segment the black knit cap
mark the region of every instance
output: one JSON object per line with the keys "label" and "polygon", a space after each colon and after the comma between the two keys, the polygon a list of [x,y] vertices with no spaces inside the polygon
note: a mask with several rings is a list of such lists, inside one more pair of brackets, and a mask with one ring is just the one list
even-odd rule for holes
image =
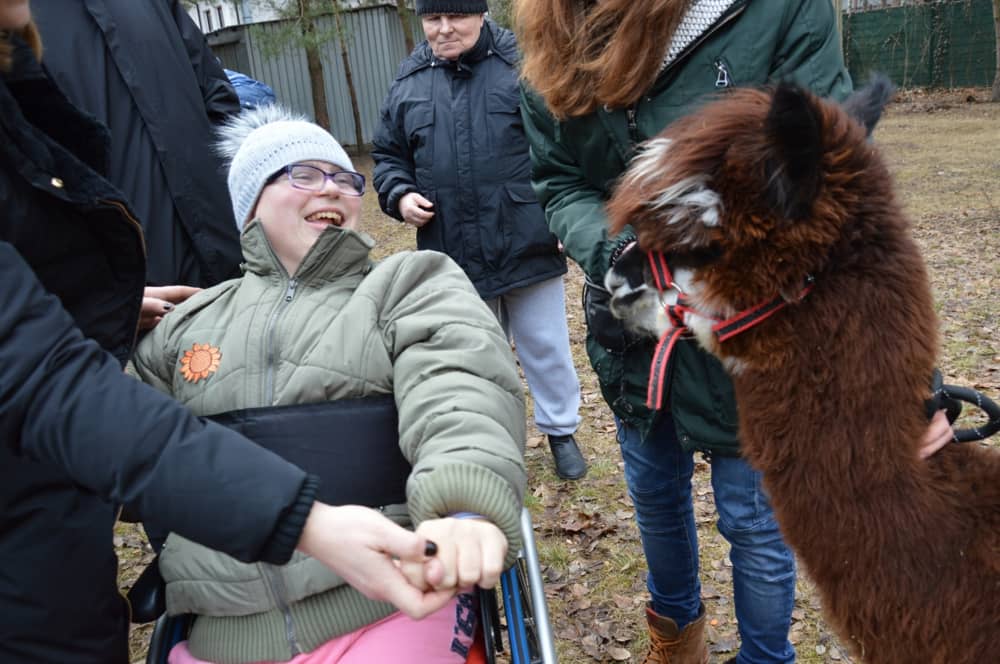
{"label": "black knit cap", "polygon": [[417,15],[436,14],[481,14],[487,12],[488,8],[486,0],[415,0],[415,12]]}

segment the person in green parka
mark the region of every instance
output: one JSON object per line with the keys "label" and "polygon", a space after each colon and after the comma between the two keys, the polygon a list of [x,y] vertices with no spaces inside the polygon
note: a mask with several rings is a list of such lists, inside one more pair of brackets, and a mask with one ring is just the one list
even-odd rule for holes
{"label": "person in green parka", "polygon": [[787,637],[795,595],[795,559],[782,539],[759,475],[739,455],[736,406],[730,380],[719,363],[691,342],[677,348],[666,400],[654,411],[646,407],[647,381],[655,340],[632,338],[608,312],[608,295],[601,286],[607,269],[636,238],[629,228],[614,238],[607,234],[604,204],[641,142],[735,86],[758,86],[782,80],[796,81],[821,96],[844,99],[853,87],[843,61],[831,0],[603,0],[520,0],[514,9],[519,41],[524,53],[522,109],[533,161],[533,183],[550,227],[586,274],[587,349],[604,395],[615,415],[628,488],[634,505],[648,567],[650,649],[646,663],[707,662],[691,484],[694,451],[702,451],[710,461],[719,528],[731,545],[735,611],[742,645],[733,661],[739,664],[793,662],[796,655]]}

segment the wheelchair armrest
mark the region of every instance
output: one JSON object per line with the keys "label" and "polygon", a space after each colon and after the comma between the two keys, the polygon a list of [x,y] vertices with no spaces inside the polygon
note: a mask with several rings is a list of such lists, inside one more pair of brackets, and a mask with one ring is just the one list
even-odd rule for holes
{"label": "wheelchair armrest", "polygon": [[166,608],[165,603],[166,590],[164,581],[160,573],[157,557],[146,567],[133,584],[126,596],[131,608],[131,622],[136,623],[146,623],[155,621],[160,616],[165,613]]}

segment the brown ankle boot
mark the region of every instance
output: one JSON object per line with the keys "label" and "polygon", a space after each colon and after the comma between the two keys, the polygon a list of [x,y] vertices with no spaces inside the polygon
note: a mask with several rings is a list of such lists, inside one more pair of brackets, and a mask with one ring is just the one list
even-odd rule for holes
{"label": "brown ankle boot", "polygon": [[646,615],[650,636],[650,650],[642,664],[708,664],[708,652],[704,638],[705,612],[703,606],[698,618],[679,631],[675,620],[655,614],[650,604],[646,604]]}

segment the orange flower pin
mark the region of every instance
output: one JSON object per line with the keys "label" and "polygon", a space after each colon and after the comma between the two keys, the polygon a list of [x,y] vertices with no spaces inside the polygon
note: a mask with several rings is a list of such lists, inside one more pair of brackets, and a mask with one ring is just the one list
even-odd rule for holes
{"label": "orange flower pin", "polygon": [[209,344],[202,344],[194,343],[191,349],[186,351],[180,361],[180,371],[187,381],[195,383],[206,378],[211,374],[217,371],[221,358],[221,353],[219,349]]}

